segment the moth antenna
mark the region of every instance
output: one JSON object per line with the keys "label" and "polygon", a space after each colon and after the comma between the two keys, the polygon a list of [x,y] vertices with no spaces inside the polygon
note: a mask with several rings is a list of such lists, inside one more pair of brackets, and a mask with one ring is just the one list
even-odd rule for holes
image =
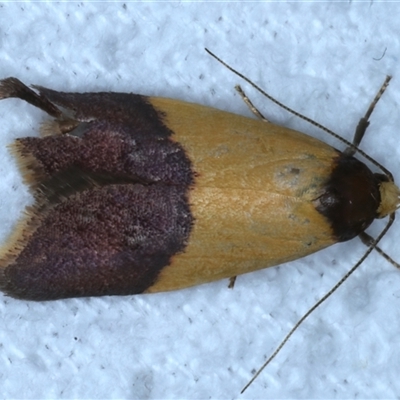
{"label": "moth antenna", "polygon": [[[206,48],[207,52],[224,66],[241,78],[270,100],[285,110],[319,128],[347,145],[347,149],[343,152],[347,155],[352,155],[357,152],[374,165],[382,170],[390,181],[393,182],[393,176],[387,169],[367,154],[358,147],[369,125],[369,119],[377,103],[385,91],[392,77],[388,75],[369,107],[365,115],[360,120],[357,126],[352,143],[351,143],[326,127],[299,113],[281,103],[263,90],[249,79],[227,64]],[[393,260],[376,245],[387,232],[393,223],[395,218],[395,214],[392,210],[389,214],[389,221],[378,237],[374,239],[365,232],[359,235],[362,242],[368,246],[367,250],[357,263],[336,283],[334,287],[330,290],[302,316],[285,337],[273,353],[255,374],[252,378],[242,390],[241,395],[249,387],[265,368],[277,355],[293,334],[309,315],[334,293],[353,273],[364,261],[374,249],[393,265],[400,269],[400,265]],[[268,122],[268,121],[256,107],[252,103],[238,84],[235,88],[256,117]]]}
{"label": "moth antenna", "polygon": [[376,239],[373,239],[370,237],[373,241],[369,246],[369,247],[362,257],[359,260],[327,293],[304,314],[298,321],[281,342],[277,348],[262,366],[258,370],[251,379],[245,386],[242,390],[241,395],[250,386],[261,373],[279,353],[283,347],[293,334],[309,315],[331,296],[356,270],[376,247],[377,244],[387,232],[394,221],[394,213],[390,215],[388,223]]}
{"label": "moth antenna", "polygon": [[[275,104],[294,115],[300,118],[313,125],[337,139],[346,145],[348,149],[351,149],[355,152],[357,152],[374,165],[382,170],[386,174],[390,177],[392,176],[390,172],[384,167],[370,156],[362,150],[357,147],[352,143],[319,123],[299,113],[283,104],[267,93],[257,85],[248,78],[239,72],[222,60],[209,50],[205,48],[206,52],[235,74],[244,80]],[[377,100],[378,101],[380,97],[386,88],[385,82],[378,94],[382,91],[380,95]],[[385,78],[388,79],[390,80],[390,77]]]}

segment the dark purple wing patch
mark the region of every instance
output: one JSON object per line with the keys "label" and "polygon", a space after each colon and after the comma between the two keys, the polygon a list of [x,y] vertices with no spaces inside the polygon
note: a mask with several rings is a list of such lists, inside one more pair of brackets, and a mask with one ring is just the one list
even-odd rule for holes
{"label": "dark purple wing patch", "polygon": [[[180,145],[171,140],[172,133],[163,123],[162,117],[143,96],[119,93],[62,93],[38,87],[41,98],[47,102],[38,106],[46,110],[48,102],[61,106],[71,112],[75,128],[66,134],[36,138],[17,139],[16,146],[19,155],[27,160],[27,173],[33,175],[31,179],[37,202],[31,214],[30,226],[36,227],[22,235],[20,246],[23,250],[12,256],[12,262],[0,271],[0,289],[13,297],[36,300],[46,300],[82,296],[121,295],[141,293],[153,284],[162,268],[169,264],[172,255],[183,251],[188,241],[193,222],[188,202],[188,192],[194,180],[191,162]],[[19,92],[29,89],[15,79]],[[14,96],[26,99],[31,96]]]}

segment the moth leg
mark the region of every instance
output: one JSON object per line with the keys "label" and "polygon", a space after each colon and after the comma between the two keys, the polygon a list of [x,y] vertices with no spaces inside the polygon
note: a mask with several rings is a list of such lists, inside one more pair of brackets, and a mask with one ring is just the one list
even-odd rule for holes
{"label": "moth leg", "polygon": [[242,99],[256,117],[266,122],[271,122],[256,108],[248,97],[243,90],[240,85],[236,85],[235,88],[236,90],[242,98]]}
{"label": "moth leg", "polygon": [[354,155],[361,142],[370,123],[369,119],[376,105],[385,91],[388,86],[392,76],[386,76],[386,78],[380,89],[371,103],[366,113],[360,120],[356,128],[354,135],[353,141],[353,145],[345,150],[345,154],[350,155]]}
{"label": "moth leg", "polygon": [[46,97],[39,95],[16,78],[10,77],[0,81],[0,99],[13,98],[18,98],[23,100],[27,102],[32,105],[41,109],[48,114],[56,118],[61,118],[63,114],[54,104],[49,101]]}
{"label": "moth leg", "polygon": [[233,289],[237,278],[237,276],[232,276],[234,277],[229,278],[229,282],[228,287],[229,289]]}
{"label": "moth leg", "polygon": [[0,99],[13,98],[19,98],[40,109],[56,119],[56,121],[46,122],[43,126],[41,130],[42,135],[45,136],[52,134],[66,133],[71,131],[76,128],[79,122],[67,116],[57,107],[53,103],[49,101],[47,97],[41,94],[38,94],[16,78],[12,77],[0,80]]}
{"label": "moth leg", "polygon": [[[383,257],[391,264],[397,268],[400,269],[400,264],[392,259],[389,255],[382,250],[379,246],[375,245],[374,248],[379,254]],[[363,232],[359,235],[359,236],[364,245],[368,247],[372,246],[375,240],[369,235],[367,233]]]}

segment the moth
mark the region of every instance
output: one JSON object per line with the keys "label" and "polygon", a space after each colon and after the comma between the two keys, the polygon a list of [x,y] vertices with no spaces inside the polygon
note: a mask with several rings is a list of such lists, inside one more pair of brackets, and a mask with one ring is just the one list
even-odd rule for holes
{"label": "moth", "polygon": [[[338,242],[349,240],[359,235],[370,241],[364,232],[374,219],[392,215],[399,205],[399,190],[390,176],[374,173],[354,156],[354,150],[342,152],[308,135],[258,119],[254,119],[178,100],[127,93],[65,93],[38,86],[28,87],[16,78],[0,80],[0,99],[16,97],[41,109],[53,118],[41,127],[41,136],[16,139],[10,148],[35,199],[0,251],[0,290],[12,297],[37,301],[87,296],[124,295],[174,290],[234,276],[300,258]],[[368,115],[361,130],[368,126]]]}

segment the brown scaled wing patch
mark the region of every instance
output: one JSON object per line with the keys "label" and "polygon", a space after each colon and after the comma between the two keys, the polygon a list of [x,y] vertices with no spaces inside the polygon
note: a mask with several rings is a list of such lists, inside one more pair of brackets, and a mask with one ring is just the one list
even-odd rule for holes
{"label": "brown scaled wing patch", "polygon": [[184,250],[194,220],[189,209],[187,194],[194,177],[190,161],[181,146],[171,140],[171,131],[163,124],[162,117],[143,96],[121,93],[64,93],[38,88],[46,99],[69,110],[79,123],[75,131],[62,135],[18,139],[13,148],[22,169],[32,187],[36,201],[35,206],[27,210],[28,216],[20,228],[16,239],[11,241],[0,265],[0,289],[13,297],[36,300],[45,300],[83,296],[118,295],[141,293],[153,284],[162,268],[169,264],[171,256]]}

